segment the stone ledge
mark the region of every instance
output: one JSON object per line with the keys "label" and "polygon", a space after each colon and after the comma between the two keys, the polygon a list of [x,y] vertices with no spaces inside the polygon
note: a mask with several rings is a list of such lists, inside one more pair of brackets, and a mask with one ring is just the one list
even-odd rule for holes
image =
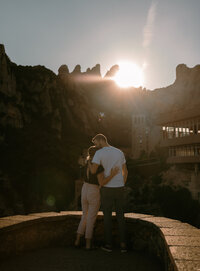
{"label": "stone ledge", "polygon": [[178,270],[181,271],[200,271],[200,261],[188,261],[184,260],[180,261],[176,260],[175,262]]}
{"label": "stone ledge", "polygon": [[[179,221],[163,217],[155,217],[151,215],[129,213],[125,214],[127,222],[127,229],[129,246],[134,249],[143,250],[147,250],[155,255],[163,261],[165,266],[165,270],[174,270],[178,271],[189,270],[200,270],[200,230],[186,223],[182,223]],[[35,249],[41,247],[50,246],[56,244],[69,245],[73,244],[74,237],[82,212],[64,211],[58,213],[54,212],[40,213],[33,213],[26,216],[20,215],[0,218],[0,258],[2,258],[28,250]],[[99,211],[94,236],[95,240],[100,242],[103,237],[102,229],[103,227],[103,214]],[[116,227],[114,227],[113,236],[117,238]],[[113,213],[114,222],[116,220]]]}

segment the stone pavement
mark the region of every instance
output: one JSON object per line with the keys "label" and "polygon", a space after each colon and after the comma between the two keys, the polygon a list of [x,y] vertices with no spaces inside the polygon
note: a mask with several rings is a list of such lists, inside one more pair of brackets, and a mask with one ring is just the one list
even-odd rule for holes
{"label": "stone pavement", "polygon": [[135,252],[131,251],[123,255],[118,249],[114,249],[112,253],[104,252],[100,248],[92,251],[86,251],[83,249],[68,248],[62,247],[58,247],[56,248],[51,248],[41,249],[29,252],[26,252],[20,255],[12,257],[6,260],[1,261],[0,266],[1,271],[65,271],[69,270],[72,271],[113,271],[120,270],[127,271],[131,270],[140,271],[163,271],[162,265],[152,256],[139,252]]}
{"label": "stone pavement", "polygon": [[[102,251],[93,251],[89,254],[85,254],[84,251],[73,251],[73,248],[67,249],[73,245],[78,224],[80,220],[81,212],[65,211],[59,213],[55,212],[39,213],[30,214],[25,216],[21,215],[0,218],[0,270],[67,270],[73,270],[74,266],[68,266],[72,258],[77,270],[85,270],[85,265],[87,270],[93,269],[122,270],[158,270],[152,269],[153,263],[147,263],[143,251],[147,251],[162,261],[165,266],[165,270],[174,271],[200,271],[200,230],[186,223],[164,217],[155,217],[151,215],[132,213],[125,214],[129,247],[139,252],[130,252],[122,258],[120,253],[116,250],[110,256],[102,255]],[[97,244],[101,244],[103,239],[103,217],[101,212],[99,212],[94,234],[94,239]],[[59,254],[55,250],[55,258],[50,247],[66,247],[60,250],[60,254],[64,258],[60,259],[63,264],[60,268],[57,265],[59,261],[56,255]],[[115,214],[113,214],[113,235],[114,243],[117,244],[117,236],[118,234]],[[46,261],[42,269],[42,263],[39,258],[52,261],[51,265]],[[16,256],[20,253],[24,253],[27,257]],[[40,249],[48,247],[50,249],[42,250]],[[10,262],[7,257],[12,257]],[[146,263],[146,269],[142,269]],[[36,267],[37,262],[41,263]],[[88,258],[92,259],[91,263]],[[134,266],[130,265],[134,262]],[[24,268],[23,264],[27,265]],[[51,269],[46,269],[46,266]]]}

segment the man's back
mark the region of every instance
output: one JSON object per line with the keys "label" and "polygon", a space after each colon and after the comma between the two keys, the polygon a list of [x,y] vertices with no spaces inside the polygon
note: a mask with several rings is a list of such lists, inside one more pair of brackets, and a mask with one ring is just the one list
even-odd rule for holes
{"label": "man's back", "polygon": [[95,155],[92,161],[93,163],[97,164],[101,164],[104,168],[105,172],[104,170],[105,177],[109,176],[112,168],[117,167],[119,167],[120,170],[118,174],[114,177],[113,177],[111,181],[104,186],[107,187],[120,187],[124,186],[124,181],[122,173],[122,165],[126,163],[124,155],[122,151],[112,146],[107,146],[105,147],[104,147],[95,153]]}

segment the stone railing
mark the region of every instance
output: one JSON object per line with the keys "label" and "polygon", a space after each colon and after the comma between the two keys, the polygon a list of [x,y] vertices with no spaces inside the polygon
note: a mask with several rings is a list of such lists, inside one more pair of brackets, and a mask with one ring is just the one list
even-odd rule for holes
{"label": "stone railing", "polygon": [[[165,266],[165,270],[182,270],[195,271],[200,270],[200,230],[188,224],[179,221],[161,217],[156,217],[149,215],[128,213],[126,215],[127,235],[128,245],[130,249],[145,251],[151,253],[161,260]],[[22,252],[38,248],[59,245],[68,246],[73,245],[76,231],[80,218],[82,212],[76,212],[67,211],[58,213],[35,213],[24,216],[20,215],[0,218],[0,258],[4,258],[11,255],[22,253]],[[95,242],[100,244],[103,239],[103,217],[101,211],[98,216],[94,234]],[[113,238],[117,245],[117,241],[116,219],[113,215]]]}

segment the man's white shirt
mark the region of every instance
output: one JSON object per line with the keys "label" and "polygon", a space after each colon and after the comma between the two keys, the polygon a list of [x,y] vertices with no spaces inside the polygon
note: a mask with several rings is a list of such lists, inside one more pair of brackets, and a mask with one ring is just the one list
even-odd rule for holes
{"label": "man's white shirt", "polygon": [[112,146],[106,146],[108,147],[104,147],[96,152],[94,157],[93,158],[92,163],[98,164],[99,165],[101,164],[104,168],[104,173],[105,177],[108,177],[110,175],[112,167],[119,167],[119,173],[115,176],[105,185],[103,186],[108,187],[120,187],[124,186],[124,181],[122,173],[122,165],[126,163],[125,157],[123,152],[120,150]]}

